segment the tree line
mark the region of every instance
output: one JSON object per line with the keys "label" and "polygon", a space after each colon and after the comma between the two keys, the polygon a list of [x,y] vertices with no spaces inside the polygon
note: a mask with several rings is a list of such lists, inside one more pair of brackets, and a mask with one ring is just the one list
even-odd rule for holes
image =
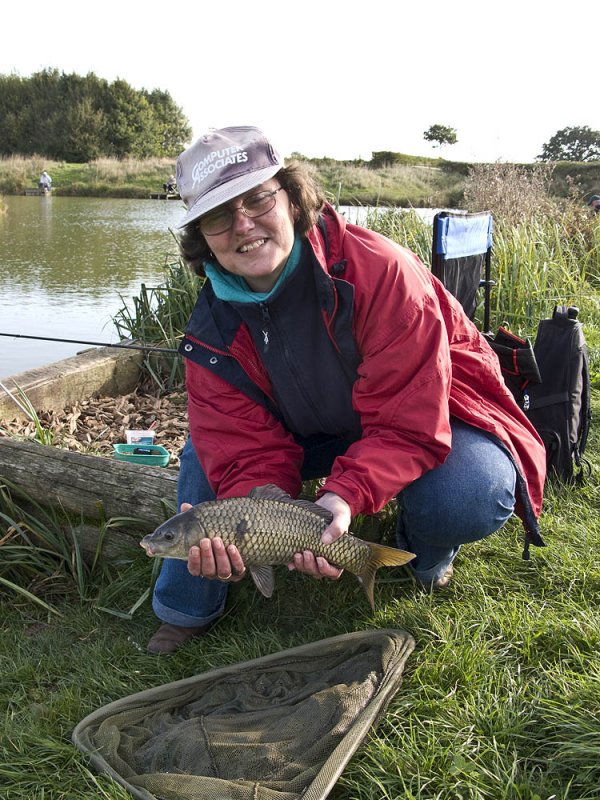
{"label": "tree line", "polygon": [[135,89],[122,79],[109,82],[89,72],[85,77],[61,72],[56,69],[46,69],[26,78],[15,75],[0,75],[0,155],[39,155],[50,159],[75,163],[85,163],[101,157],[126,158],[176,157],[191,139],[192,131],[187,119],[168,92],[157,89],[151,91]]}

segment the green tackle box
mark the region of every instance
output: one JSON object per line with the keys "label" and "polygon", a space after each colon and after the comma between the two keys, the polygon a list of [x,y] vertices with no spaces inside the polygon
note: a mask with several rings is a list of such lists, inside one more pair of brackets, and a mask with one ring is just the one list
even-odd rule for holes
{"label": "green tackle box", "polygon": [[113,444],[115,459],[132,463],[164,467],[168,465],[170,458],[170,454],[164,447],[157,445],[131,444]]}

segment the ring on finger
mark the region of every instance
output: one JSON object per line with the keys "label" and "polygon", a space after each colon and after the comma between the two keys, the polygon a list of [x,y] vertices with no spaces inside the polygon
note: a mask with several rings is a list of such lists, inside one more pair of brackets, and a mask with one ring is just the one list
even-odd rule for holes
{"label": "ring on finger", "polygon": [[224,576],[218,575],[219,580],[224,581],[225,581],[229,580],[232,576],[232,572],[229,572],[228,574]]}

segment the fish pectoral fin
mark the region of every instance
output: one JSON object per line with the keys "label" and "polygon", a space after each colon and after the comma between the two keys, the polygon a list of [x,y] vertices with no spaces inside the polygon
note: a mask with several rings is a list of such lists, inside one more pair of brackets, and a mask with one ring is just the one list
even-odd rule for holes
{"label": "fish pectoral fin", "polygon": [[275,586],[274,579],[274,572],[272,567],[268,565],[263,565],[261,566],[253,566],[249,567],[249,571],[256,586],[263,596],[270,598],[273,594]]}

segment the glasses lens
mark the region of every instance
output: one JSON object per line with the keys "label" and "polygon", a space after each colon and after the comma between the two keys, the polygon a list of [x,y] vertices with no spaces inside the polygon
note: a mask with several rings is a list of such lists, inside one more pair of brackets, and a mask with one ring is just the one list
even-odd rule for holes
{"label": "glasses lens", "polygon": [[[200,218],[198,225],[201,232],[206,235],[217,235],[230,229],[233,222],[234,214],[237,209],[222,208],[224,209],[219,209]],[[244,199],[240,208],[247,217],[254,218],[261,216],[267,213],[275,206],[277,193],[280,189],[272,191],[264,191],[249,196]]]}
{"label": "glasses lens", "polygon": [[265,214],[273,208],[276,202],[275,193],[271,191],[265,191],[250,196],[245,199],[243,203],[243,207],[248,217],[256,217]]}
{"label": "glasses lens", "polygon": [[215,235],[223,232],[227,230],[231,227],[233,216],[232,212],[228,209],[222,209],[206,215],[199,220],[199,226],[201,233],[209,235]]}

